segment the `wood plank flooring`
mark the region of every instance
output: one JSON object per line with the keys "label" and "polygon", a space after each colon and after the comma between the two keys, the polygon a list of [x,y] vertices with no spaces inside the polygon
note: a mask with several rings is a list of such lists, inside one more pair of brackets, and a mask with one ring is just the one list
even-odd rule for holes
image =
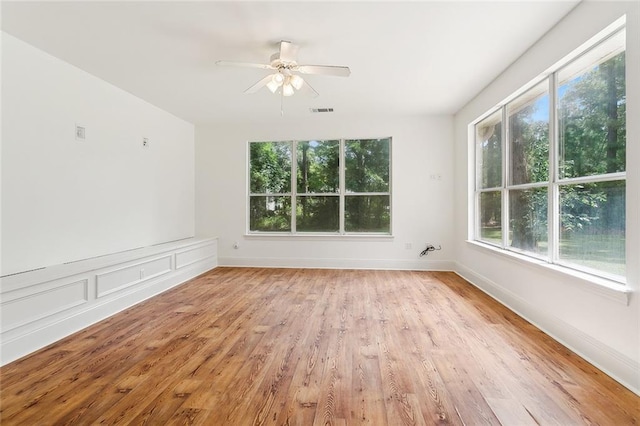
{"label": "wood plank flooring", "polygon": [[639,425],[640,398],[454,274],[404,271],[322,270],[219,268],[0,369],[1,425],[178,424],[223,425],[342,425],[353,424],[386,425],[485,424],[521,425],[554,424]]}

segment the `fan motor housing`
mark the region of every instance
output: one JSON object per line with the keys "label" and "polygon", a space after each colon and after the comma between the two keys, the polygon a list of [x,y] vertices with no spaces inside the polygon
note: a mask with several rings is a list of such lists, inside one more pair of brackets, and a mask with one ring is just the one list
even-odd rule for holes
{"label": "fan motor housing", "polygon": [[278,69],[294,69],[297,65],[298,64],[294,61],[284,61],[280,59],[280,55],[279,53],[275,53],[271,56],[271,60],[270,64],[273,68]]}

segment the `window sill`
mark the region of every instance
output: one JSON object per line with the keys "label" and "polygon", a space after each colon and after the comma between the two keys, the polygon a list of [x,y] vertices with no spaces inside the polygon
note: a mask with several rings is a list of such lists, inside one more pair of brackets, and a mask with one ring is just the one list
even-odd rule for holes
{"label": "window sill", "polygon": [[510,261],[545,270],[571,277],[573,280],[566,281],[579,288],[595,294],[628,306],[631,295],[634,292],[625,284],[572,269],[558,265],[548,263],[542,260],[530,257],[472,240],[466,240],[470,246],[479,250],[492,253],[501,256]]}
{"label": "window sill", "polygon": [[291,240],[302,241],[306,240],[319,241],[383,241],[385,242],[394,240],[394,235],[384,234],[351,234],[321,233],[273,233],[266,232],[262,233],[247,233],[243,236],[248,239],[277,240]]}

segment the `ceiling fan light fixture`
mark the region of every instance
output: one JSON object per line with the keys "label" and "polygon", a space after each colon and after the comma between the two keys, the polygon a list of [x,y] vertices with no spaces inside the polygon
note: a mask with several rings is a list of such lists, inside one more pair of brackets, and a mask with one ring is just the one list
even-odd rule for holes
{"label": "ceiling fan light fixture", "polygon": [[272,80],[267,83],[266,84],[267,88],[273,93],[277,93],[276,92],[279,86],[277,83]]}
{"label": "ceiling fan light fixture", "polygon": [[292,96],[294,93],[294,88],[291,84],[287,83],[285,84],[284,84],[282,88],[283,92],[282,92],[284,96]]}
{"label": "ceiling fan light fixture", "polygon": [[300,90],[303,86],[304,82],[303,78],[298,75],[290,75],[289,82],[296,90]]}
{"label": "ceiling fan light fixture", "polygon": [[278,87],[283,84],[285,80],[285,76],[280,72],[278,72],[274,74],[273,73],[272,82],[276,84],[277,86]]}

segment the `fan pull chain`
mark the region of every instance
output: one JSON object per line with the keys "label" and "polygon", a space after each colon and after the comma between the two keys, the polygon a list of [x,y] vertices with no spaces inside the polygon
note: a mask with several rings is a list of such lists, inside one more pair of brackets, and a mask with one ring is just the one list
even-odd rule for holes
{"label": "fan pull chain", "polygon": [[281,93],[281,100],[280,104],[281,108],[281,117],[285,116],[284,115],[283,103],[284,101],[284,94],[282,89],[280,89]]}

